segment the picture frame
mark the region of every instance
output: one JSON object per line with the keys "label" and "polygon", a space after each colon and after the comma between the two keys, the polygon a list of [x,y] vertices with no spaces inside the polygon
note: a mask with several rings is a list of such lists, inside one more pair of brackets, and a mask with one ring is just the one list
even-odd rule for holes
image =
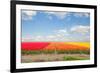
{"label": "picture frame", "polygon": [[[70,69],[89,68],[93,67],[97,67],[97,6],[93,5],[70,4],[58,3],[37,2],[32,1],[11,1],[11,35],[10,39],[11,43],[10,42],[11,50],[11,62],[10,60],[11,67],[10,65],[11,70],[9,70],[13,73],[14,72],[21,72],[38,71],[53,70]],[[69,41],[67,42],[72,41],[79,42],[84,40],[86,39],[86,41],[89,40],[89,51],[85,51],[85,53],[86,58],[89,58],[85,61],[81,61],[79,57],[78,60],[75,58],[71,57],[71,59],[75,59],[75,61],[71,60],[67,61],[62,61],[66,59],[66,57],[62,57],[65,59],[58,61],[60,59],[54,60],[51,62],[48,58],[48,62],[46,59],[46,62],[41,62],[45,60],[39,60],[39,62],[37,62],[33,61],[29,63],[29,61],[26,55],[27,52],[22,50],[23,42],[33,42],[33,41],[38,42],[42,41],[43,42],[52,42],[50,41],[57,42],[61,41],[59,42],[65,41],[63,42]],[[40,33],[46,32],[48,35],[44,35],[46,36],[45,39],[42,35],[42,40],[39,35],[37,40],[36,35],[32,35],[36,39],[31,39],[31,41],[29,37],[28,41],[26,37],[25,40],[23,37],[25,37],[24,34],[31,32],[31,31],[28,30],[32,30],[32,33],[37,34],[37,33],[40,35]],[[71,32],[67,32],[67,30],[59,30],[60,27],[64,28],[66,27],[62,25],[60,26],[50,26],[55,24],[52,23],[59,23],[61,22],[59,21],[64,21],[61,23],[65,23],[64,18],[66,18],[65,20],[67,21],[67,19],[68,18],[69,24],[67,24],[70,31]],[[51,27],[55,29],[59,29],[54,31],[59,34],[61,33],[61,38],[59,38],[56,40],[52,37],[55,35],[52,31],[52,35],[53,33],[54,35],[47,38],[48,36],[49,34],[47,33],[51,33],[48,29],[51,28]],[[70,37],[73,36],[71,39],[69,37],[67,41],[66,39],[68,38],[63,39],[66,33],[68,33],[68,36],[71,35]],[[56,53],[57,57],[59,57],[57,53],[61,53],[61,51],[59,52],[60,51],[55,51],[53,55]],[[75,35],[79,35],[77,36],[81,38],[81,40],[77,40],[80,38],[75,38],[74,40]],[[44,23],[47,23],[48,21],[48,26],[49,27],[45,27]],[[78,25],[80,25],[75,27],[77,28],[72,28],[70,27],[76,25],[76,24]],[[83,54],[85,54],[81,51],[82,55],[79,52],[78,55],[80,54],[82,57],[84,56]],[[37,17],[38,19],[34,21],[29,20],[31,19],[35,19]],[[30,21],[31,22],[35,24],[36,23],[38,24],[30,26],[31,24]],[[39,16],[32,17],[30,16],[38,14],[37,15]],[[37,31],[37,25],[39,28],[40,32]],[[83,36],[84,34],[82,33],[86,33],[84,37],[81,37],[81,35]],[[81,17],[82,20],[76,21]],[[41,21],[43,21],[42,19],[47,20],[43,22]],[[30,24],[30,25],[25,26],[27,24],[25,23]],[[70,23],[71,21],[74,22],[75,23],[71,23]],[[90,38],[85,38],[84,38],[85,36]],[[46,52],[46,55],[48,55],[48,52]],[[40,27],[40,22],[42,24]],[[36,28],[31,28],[34,26]],[[28,26],[29,26],[31,27],[29,29]],[[65,45],[60,45],[63,46],[67,46]],[[39,59],[38,57],[40,56],[37,56],[38,60]],[[63,52],[65,55],[66,53],[65,51],[65,53]],[[75,51],[74,54],[75,55],[76,55]],[[52,58],[51,54],[50,52],[50,55]],[[67,56],[67,60],[69,59]],[[82,25],[85,24],[86,22],[86,25]],[[64,17],[67,16],[69,16],[68,17]],[[77,24],[78,22],[80,24]],[[38,46],[40,46],[39,43]],[[25,49],[27,49],[26,46]],[[30,55],[29,52],[28,55]],[[25,59],[23,58],[27,58],[27,59]],[[27,14],[25,13],[28,12]],[[69,53],[68,51],[66,52]],[[33,52],[32,53],[34,56]],[[46,19],[47,17],[48,19]],[[39,23],[37,23],[38,21]],[[77,34],[75,33],[77,32]],[[27,43],[23,43],[25,44]],[[83,45],[85,45],[84,43]],[[35,47],[34,45],[33,47]],[[72,51],[71,53],[73,53]],[[88,52],[88,56],[87,54]],[[41,53],[40,55],[42,55]],[[66,54],[68,55],[70,54]],[[84,59],[82,58],[82,60]],[[63,13],[60,13],[61,12]],[[65,13],[66,12],[68,13]],[[50,30],[51,32],[51,29]],[[62,34],[63,33],[65,34]],[[36,43],[35,44],[36,46]]]}

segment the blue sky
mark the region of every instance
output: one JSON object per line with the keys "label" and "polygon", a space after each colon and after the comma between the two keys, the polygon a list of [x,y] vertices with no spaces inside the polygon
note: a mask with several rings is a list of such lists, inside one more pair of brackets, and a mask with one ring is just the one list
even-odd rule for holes
{"label": "blue sky", "polygon": [[43,11],[27,10],[23,10],[21,11],[21,15],[22,31],[22,41],[74,41],[72,42],[77,41],[89,41],[90,39],[90,14],[85,12],[69,12],[65,11],[63,12],[57,11],[59,12],[51,11]]}

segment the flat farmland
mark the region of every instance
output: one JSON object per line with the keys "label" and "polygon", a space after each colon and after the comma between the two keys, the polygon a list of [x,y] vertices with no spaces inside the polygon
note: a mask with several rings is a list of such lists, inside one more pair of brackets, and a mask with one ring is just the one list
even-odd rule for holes
{"label": "flat farmland", "polygon": [[88,42],[22,42],[21,45],[21,54],[22,56],[21,61],[22,63],[35,62],[40,62],[55,61],[64,61],[79,60],[89,60],[90,56],[90,43]]}

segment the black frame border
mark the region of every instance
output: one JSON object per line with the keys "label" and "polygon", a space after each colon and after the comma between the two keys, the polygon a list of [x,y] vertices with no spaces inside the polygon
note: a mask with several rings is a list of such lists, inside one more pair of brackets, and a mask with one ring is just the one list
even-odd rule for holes
{"label": "black frame border", "polygon": [[[59,3],[55,3],[41,2],[27,1],[13,1],[15,0],[11,1],[10,8],[10,16],[11,14],[10,18],[11,16],[10,21],[10,25],[11,23],[10,29],[11,27],[10,32],[10,49],[11,47],[10,53],[11,51],[10,55],[11,59],[10,57],[10,72],[12,73],[19,72],[23,72],[38,71],[52,70],[56,70],[69,69],[73,69],[86,68],[97,67],[97,6],[95,5],[88,5],[74,4],[69,4]],[[16,69],[16,6],[17,4],[26,5],[35,5],[46,6],[50,6],[65,7],[79,8],[83,8],[94,9],[94,64],[82,65],[67,66],[62,66],[52,67],[48,67],[34,68],[30,68],[20,69]]]}

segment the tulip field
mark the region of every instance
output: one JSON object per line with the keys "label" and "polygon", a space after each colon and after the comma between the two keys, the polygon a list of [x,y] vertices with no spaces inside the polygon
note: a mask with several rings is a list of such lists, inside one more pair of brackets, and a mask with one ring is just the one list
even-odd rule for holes
{"label": "tulip field", "polygon": [[89,60],[90,56],[89,58],[90,52],[90,43],[88,42],[22,42],[21,45],[21,53],[22,57],[21,62],[24,63],[35,62],[39,62],[54,61],[66,61],[81,60]]}

